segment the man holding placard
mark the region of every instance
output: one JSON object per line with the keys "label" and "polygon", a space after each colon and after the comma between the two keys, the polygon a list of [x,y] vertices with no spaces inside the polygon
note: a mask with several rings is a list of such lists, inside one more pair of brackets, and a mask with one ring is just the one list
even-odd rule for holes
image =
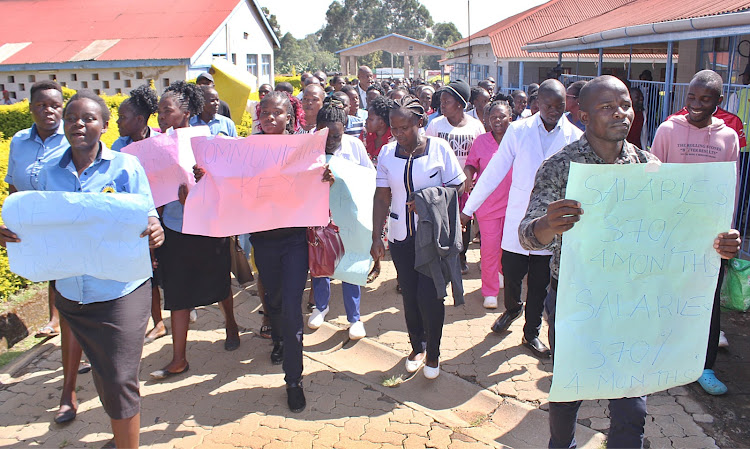
{"label": "man holding placard", "polygon": [[[554,252],[551,262],[552,282],[544,305],[549,319],[550,341],[554,355],[558,350],[550,395],[550,448],[575,447],[575,428],[580,399],[610,398],[610,427],[607,448],[642,447],[646,413],[646,394],[657,389],[624,387],[648,382],[635,376],[624,380],[617,376],[620,363],[627,357],[640,364],[648,356],[648,364],[653,364],[659,357],[687,355],[669,353],[675,344],[665,345],[669,335],[662,333],[662,346],[657,348],[658,341],[644,341],[641,346],[628,345],[629,352],[620,351],[620,358],[608,349],[598,352],[600,364],[589,362],[589,353],[598,341],[589,342],[570,334],[569,329],[585,322],[584,327],[608,326],[598,331],[599,340],[606,342],[621,326],[631,325],[627,318],[666,314],[671,303],[674,315],[704,320],[699,322],[707,328],[706,304],[675,307],[682,300],[684,304],[693,299],[678,298],[649,308],[645,294],[634,308],[627,303],[628,295],[643,280],[630,272],[641,273],[646,268],[632,261],[629,266],[610,257],[604,262],[604,250],[599,258],[586,255],[581,246],[566,245],[562,253],[562,233],[571,230],[584,213],[581,203],[593,205],[609,200],[643,207],[649,201],[681,191],[673,186],[671,191],[661,184],[661,190],[647,186],[632,187],[622,178],[609,189],[600,189],[598,200],[564,198],[582,183],[592,190],[594,174],[582,181],[571,175],[571,185],[568,184],[569,169],[572,172],[583,164],[649,164],[645,173],[659,171],[659,159],[625,141],[634,116],[627,87],[619,80],[611,76],[596,77],[579,92],[580,118],[586,128],[583,138],[569,145],[543,163],[537,174],[526,215],[518,230],[520,245],[529,250],[551,249]],[[578,226],[594,226],[600,229],[605,249],[615,245],[612,242],[621,240],[640,250],[643,244],[636,243],[642,236],[652,247],[663,243],[662,253],[675,255],[676,242],[669,242],[669,233],[662,232],[658,226],[640,233],[637,227],[616,235],[618,225],[607,221],[611,214],[599,222],[592,217]],[[689,192],[674,195],[682,204],[690,203],[692,209],[701,209],[697,204],[708,204],[708,201],[696,201],[708,195],[728,224],[731,206],[724,191],[732,187],[723,186],[714,193],[689,198]],[[596,292],[594,283],[587,279],[580,282],[567,275],[575,270],[609,276],[606,294],[618,299],[596,298],[593,307],[589,305],[585,292]],[[615,366],[612,379],[599,374],[598,385],[580,385],[577,372],[575,377],[560,377],[558,365],[573,365],[580,370],[581,380],[593,370],[605,366]],[[731,258],[739,252],[740,234],[734,229],[714,237],[713,247],[722,259]],[[697,254],[697,247],[693,256],[703,256],[701,270],[709,272],[703,276],[691,273],[697,285],[711,291],[711,278],[715,283],[718,272],[704,254]],[[657,272],[674,269],[675,263],[661,262],[652,256],[649,276],[666,284],[671,280]],[[659,371],[659,378],[651,382],[658,386],[670,381],[674,384],[676,375],[667,372],[665,381]],[[581,305],[584,315],[565,315],[561,312]],[[588,262],[575,265],[564,261],[584,255]],[[561,265],[564,282],[559,283],[561,301],[556,307]],[[574,293],[572,300],[563,294],[578,290],[578,297]],[[679,224],[663,223],[673,231]],[[693,373],[679,373],[685,377],[684,384]],[[590,242],[601,236],[584,236]],[[688,335],[676,335],[674,339],[687,339]],[[714,236],[697,239],[710,249],[704,241]],[[650,291],[660,300],[661,291]],[[589,281],[590,290],[580,286]],[[573,241],[573,232],[565,243]],[[555,324],[556,308],[560,316]],[[698,222],[688,223],[696,229]],[[556,343],[555,334],[561,337]]]}

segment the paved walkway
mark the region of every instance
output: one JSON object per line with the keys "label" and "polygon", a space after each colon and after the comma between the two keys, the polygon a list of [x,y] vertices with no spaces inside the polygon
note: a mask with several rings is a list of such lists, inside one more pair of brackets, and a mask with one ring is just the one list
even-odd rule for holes
{"label": "paved walkway", "polygon": [[[551,381],[552,362],[533,358],[520,346],[522,319],[514,323],[509,334],[501,337],[488,331],[497,314],[482,309],[478,265],[472,262],[470,274],[465,278],[466,306],[454,308],[449,298],[441,353],[443,373],[436,381],[427,381],[420,373],[408,378],[403,368],[403,358],[409,350],[400,299],[395,290],[395,271],[391,262],[384,262],[380,278],[363,293],[362,314],[369,337],[356,343],[348,341],[340,287],[334,287],[329,323],[315,332],[306,331],[305,385],[308,407],[301,415],[288,412],[281,368],[269,362],[270,342],[256,335],[261,323],[258,298],[250,295],[250,289],[237,289],[235,308],[239,324],[248,330],[242,334],[242,347],[233,353],[223,351],[222,315],[216,306],[200,308],[199,319],[189,334],[188,352],[190,372],[162,382],[148,381],[148,373],[165,365],[171,357],[171,338],[163,338],[145,347],[141,371],[143,403],[141,442],[143,446],[189,448],[199,447],[300,448],[414,448],[547,447],[546,397]],[[25,366],[11,374],[0,375],[0,446],[25,447],[100,447],[111,438],[108,419],[101,409],[90,375],[79,376],[79,413],[75,422],[61,427],[52,422],[62,383],[59,340],[52,339],[36,351]],[[696,422],[712,420],[684,387],[651,396],[646,431],[647,447],[702,448],[717,447]],[[581,409],[578,434],[580,447],[601,448],[608,425],[606,401],[587,401]],[[469,262],[479,260],[475,244],[469,252]]]}

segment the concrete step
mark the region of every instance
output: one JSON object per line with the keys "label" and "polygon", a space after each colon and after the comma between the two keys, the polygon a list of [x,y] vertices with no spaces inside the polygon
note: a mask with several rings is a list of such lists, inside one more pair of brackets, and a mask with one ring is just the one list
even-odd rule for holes
{"label": "concrete step", "polygon": [[[421,370],[412,375],[406,372],[404,365],[405,355],[386,346],[365,338],[358,341],[349,341],[347,331],[325,322],[318,330],[305,335],[305,355],[361,382],[397,401],[415,409],[450,427],[459,428],[464,433],[493,447],[513,447],[517,448],[546,447],[549,439],[548,424],[548,412],[516,400],[499,396],[459,377],[443,371],[437,379],[429,380],[423,376]],[[579,447],[597,449],[604,445],[605,435],[578,424],[576,434]],[[385,379],[402,379],[395,387],[383,386]]]}

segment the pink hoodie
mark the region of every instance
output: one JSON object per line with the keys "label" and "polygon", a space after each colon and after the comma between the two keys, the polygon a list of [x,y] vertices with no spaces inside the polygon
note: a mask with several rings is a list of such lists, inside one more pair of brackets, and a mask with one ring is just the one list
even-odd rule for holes
{"label": "pink hoodie", "polygon": [[736,132],[725,125],[723,120],[713,117],[711,124],[703,128],[698,128],[689,123],[686,116],[672,116],[658,128],[650,151],[664,163],[689,163],[728,162],[737,161],[739,157],[739,142]]}
{"label": "pink hoodie", "polygon": [[[712,116],[712,123],[703,128],[698,128],[689,123],[686,116],[676,115],[669,118],[659,126],[650,150],[664,163],[698,163],[721,162],[737,162],[739,157],[739,141],[737,133],[726,125],[723,120]],[[737,175],[736,200],[739,193],[739,171]]]}

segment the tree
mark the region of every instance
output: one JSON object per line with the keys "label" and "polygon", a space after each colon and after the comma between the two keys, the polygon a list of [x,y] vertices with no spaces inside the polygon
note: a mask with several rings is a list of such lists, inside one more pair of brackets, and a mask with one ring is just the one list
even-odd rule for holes
{"label": "tree", "polygon": [[281,32],[279,24],[277,19],[275,15],[270,13],[270,10],[266,7],[262,7],[261,10],[269,24],[275,35],[277,39],[281,40]]}
{"label": "tree", "polygon": [[326,14],[326,25],[318,32],[321,46],[327,50],[333,52],[389,34],[395,33],[421,40],[427,38],[427,30],[434,24],[429,11],[417,0],[342,0],[335,0],[330,4]]}
{"label": "tree", "polygon": [[463,37],[453,22],[442,22],[440,23],[436,23],[432,28],[428,41],[433,44],[444,48],[463,38]]}
{"label": "tree", "polygon": [[389,33],[394,33],[420,40],[424,40],[427,36],[427,30],[434,25],[429,10],[417,0],[384,0],[385,8],[388,14],[387,19],[389,27]]}
{"label": "tree", "polygon": [[[461,34],[453,22],[442,22],[434,24],[428,36],[428,42],[432,44],[445,48],[462,38]],[[441,69],[438,60],[442,58],[439,56],[429,56],[424,59],[424,67],[428,69],[435,70]]]}
{"label": "tree", "polygon": [[339,66],[338,58],[332,53],[320,48],[319,39],[315,34],[311,34],[302,39],[297,39],[288,32],[280,40],[280,47],[275,53],[275,63],[279,73],[286,73],[322,70],[328,72],[338,70]]}
{"label": "tree", "polygon": [[319,37],[314,34],[310,34],[303,39],[296,39],[292,34],[288,32],[282,36],[276,16],[270,13],[269,8],[263,7],[262,12],[279,40],[279,48],[274,50],[275,67],[279,73],[286,73],[321,70],[328,71],[338,70],[339,66],[338,58],[332,53],[321,48],[319,44]]}

